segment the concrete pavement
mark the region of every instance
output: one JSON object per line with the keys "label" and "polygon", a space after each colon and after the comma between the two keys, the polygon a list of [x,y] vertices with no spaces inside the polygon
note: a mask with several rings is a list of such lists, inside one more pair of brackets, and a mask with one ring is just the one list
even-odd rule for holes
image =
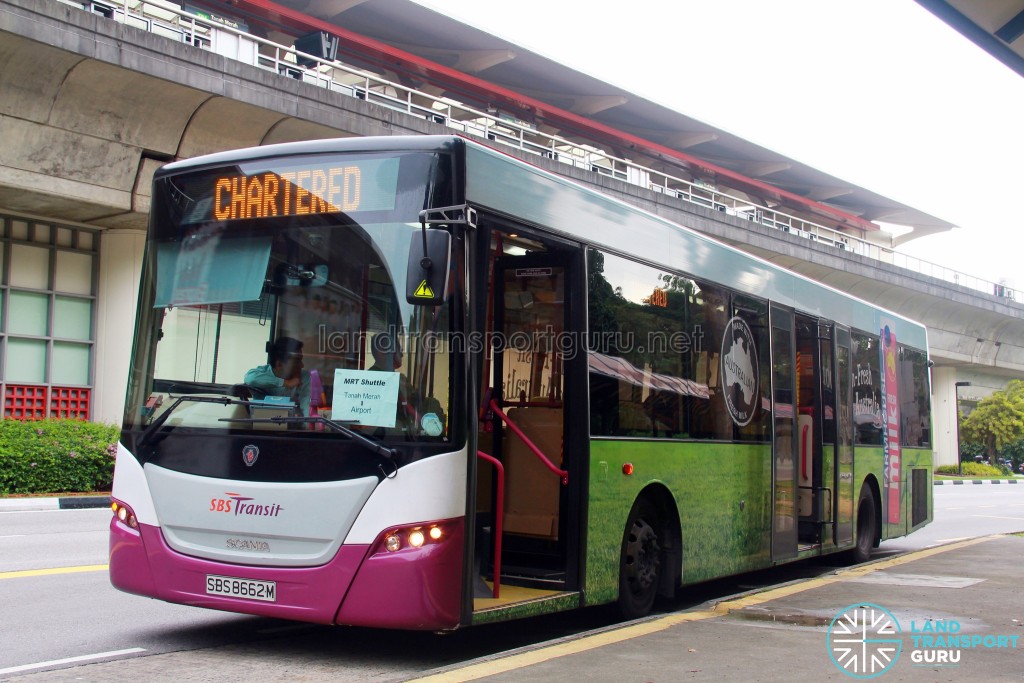
{"label": "concrete pavement", "polygon": [[669,682],[682,680],[739,681],[845,680],[873,677],[883,681],[1007,681],[1024,679],[1024,598],[1019,588],[1024,537],[995,536],[969,540],[867,563],[823,577],[800,581],[605,630],[434,672],[415,680],[446,683],[475,680],[511,682],[568,680]]}

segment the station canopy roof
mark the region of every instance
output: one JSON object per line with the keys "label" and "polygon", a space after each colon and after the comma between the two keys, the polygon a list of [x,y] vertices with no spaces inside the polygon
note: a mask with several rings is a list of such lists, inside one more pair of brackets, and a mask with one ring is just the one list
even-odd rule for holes
{"label": "station canopy roof", "polygon": [[1018,74],[1024,77],[1024,0],[916,0],[920,4]]}
{"label": "station canopy roof", "polygon": [[[275,0],[280,5],[423,58],[644,139],[662,145],[868,221],[897,224],[914,228],[903,240],[952,229],[951,223],[823,172],[681,113],[575,70],[505,40],[407,0]],[[270,31],[268,38],[287,43],[288,36]],[[613,148],[608,152],[624,154]]]}

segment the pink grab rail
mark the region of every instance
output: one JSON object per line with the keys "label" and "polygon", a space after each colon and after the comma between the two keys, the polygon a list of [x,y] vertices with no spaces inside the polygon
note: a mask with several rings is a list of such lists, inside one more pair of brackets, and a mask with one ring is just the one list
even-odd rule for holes
{"label": "pink grab rail", "polygon": [[551,472],[560,476],[562,485],[568,485],[568,472],[555,466],[539,449],[522,431],[519,427],[512,422],[502,411],[496,401],[492,399],[490,403],[490,408],[523,442],[531,451]]}

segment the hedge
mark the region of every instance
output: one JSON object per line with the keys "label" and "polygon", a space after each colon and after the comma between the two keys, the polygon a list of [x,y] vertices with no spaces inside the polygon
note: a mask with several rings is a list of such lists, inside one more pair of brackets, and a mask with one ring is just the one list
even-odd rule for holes
{"label": "hedge", "polygon": [[[1007,475],[1007,471],[1001,468],[981,463],[969,462],[962,462],[962,475],[973,477],[1002,477]],[[958,465],[943,465],[936,468],[935,473],[942,475],[959,475]]]}
{"label": "hedge", "polygon": [[0,495],[78,492],[110,491],[120,429],[116,426],[75,420],[49,420],[25,422],[3,418],[0,422]]}

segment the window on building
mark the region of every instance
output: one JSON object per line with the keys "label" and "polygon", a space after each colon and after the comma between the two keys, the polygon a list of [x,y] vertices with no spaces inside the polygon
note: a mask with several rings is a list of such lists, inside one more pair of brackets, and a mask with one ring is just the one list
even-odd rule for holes
{"label": "window on building", "polygon": [[53,417],[88,419],[94,368],[95,310],[99,239],[96,231],[9,216],[0,215],[0,384],[4,398],[4,418],[41,419]]}

